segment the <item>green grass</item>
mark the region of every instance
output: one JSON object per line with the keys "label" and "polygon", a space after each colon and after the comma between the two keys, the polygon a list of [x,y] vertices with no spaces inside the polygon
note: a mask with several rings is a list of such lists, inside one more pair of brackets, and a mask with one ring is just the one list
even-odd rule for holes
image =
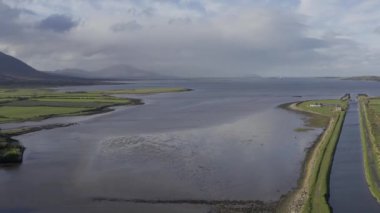
{"label": "green grass", "polygon": [[15,98],[0,98],[0,103],[1,103],[17,100]]}
{"label": "green grass", "polygon": [[366,180],[371,193],[375,197],[378,202],[380,202],[380,189],[378,183],[380,175],[380,166],[379,139],[379,132],[375,130],[377,129],[380,122],[378,118],[379,114],[380,103],[380,99],[369,99],[364,96],[359,96],[360,116],[360,125],[362,146],[364,167]]}
{"label": "green grass", "polygon": [[67,115],[80,113],[84,111],[91,109],[89,108],[84,108],[62,107],[49,107],[43,106],[27,107],[7,106],[3,106],[1,107],[0,108],[0,122],[15,121],[37,120],[40,119],[52,116],[61,115]]}
{"label": "green grass", "polygon": [[[100,102],[68,102],[62,101],[58,102],[48,101],[41,101],[27,100],[23,100],[21,101],[15,101],[2,104],[0,105],[3,106],[24,107],[36,107],[40,106],[49,107],[59,107],[80,108],[97,108],[104,107],[112,105],[122,105],[122,103]],[[127,101],[126,104],[128,103]]]}
{"label": "green grass", "polygon": [[298,104],[297,107],[305,111],[313,113],[317,113],[326,116],[334,116],[336,111],[336,107],[334,106],[312,107],[310,107],[311,104],[315,104],[319,103],[324,104],[330,104],[339,105],[343,107],[347,107],[347,104],[343,101],[336,99],[333,100],[315,100],[305,101]]}
{"label": "green grass", "polygon": [[4,157],[9,158],[19,157],[21,154],[21,153],[20,149],[16,148],[10,148],[6,150],[3,154]]}
{"label": "green grass", "polygon": [[104,103],[122,103],[127,104],[132,102],[128,99],[115,98],[97,97],[79,97],[75,98],[69,97],[61,97],[63,98],[57,97],[52,98],[48,97],[45,97],[41,98],[35,98],[29,99],[34,101],[51,102],[72,102],[70,103],[77,102],[81,102],[81,103],[85,102]]}
{"label": "green grass", "polygon": [[[25,132],[29,130],[29,129],[33,127],[22,127],[20,128],[10,129],[2,130],[1,129],[0,134],[6,136],[13,135],[17,134],[21,132]],[[4,138],[0,137],[0,142],[1,142],[3,141],[1,140],[6,141]]]}
{"label": "green grass", "polygon": [[22,160],[23,153],[25,149],[19,142],[15,140],[8,137],[3,136],[1,132],[0,135],[0,163],[20,163]]}
{"label": "green grass", "polygon": [[0,98],[19,98],[26,97],[39,96],[47,94],[49,94],[53,91],[52,90],[44,89],[0,89]]}
{"label": "green grass", "polygon": [[313,128],[295,128],[294,131],[299,132],[307,132],[315,129]]}
{"label": "green grass", "polygon": [[304,212],[314,212],[319,213],[330,212],[330,207],[327,199],[329,191],[329,179],[332,163],[333,158],[342,127],[345,115],[345,112],[340,112],[334,119],[333,124],[331,124],[331,128],[327,129],[325,140],[320,141],[321,145],[319,150],[315,150],[318,154],[319,157],[316,160],[313,170],[312,176],[310,182],[311,185],[310,196],[304,208]]}
{"label": "green grass", "polygon": [[[341,106],[344,109],[348,108],[347,107],[347,103],[348,102],[337,99],[332,99],[334,100],[312,100],[301,102],[297,104],[297,108],[301,109],[302,111],[311,113],[313,115],[308,117],[306,121],[306,126],[309,127],[317,127],[321,128],[326,127],[330,120],[332,116],[336,116],[337,110],[335,106],[330,106],[327,104],[332,104]],[[317,107],[312,107],[309,105],[313,104],[317,103],[326,104],[329,106]]]}
{"label": "green grass", "polygon": [[19,144],[15,145],[13,145],[11,146],[7,145],[1,148],[0,149],[0,163],[21,163],[23,155],[24,149],[24,147]]}
{"label": "green grass", "polygon": [[107,94],[152,94],[163,93],[182,92],[189,91],[189,89],[183,88],[141,88],[139,89],[131,89],[115,90],[101,91],[97,91],[94,93]]}
{"label": "green grass", "polygon": [[180,88],[143,88],[141,89],[109,90],[107,91],[80,92],[63,92],[46,89],[0,89],[0,123],[25,121],[32,120],[37,120],[55,116],[80,115],[85,111],[90,111],[94,112],[107,107],[118,105],[139,104],[139,100],[112,96],[114,95],[125,94],[151,94],[173,92],[179,92],[188,91],[188,89]]}

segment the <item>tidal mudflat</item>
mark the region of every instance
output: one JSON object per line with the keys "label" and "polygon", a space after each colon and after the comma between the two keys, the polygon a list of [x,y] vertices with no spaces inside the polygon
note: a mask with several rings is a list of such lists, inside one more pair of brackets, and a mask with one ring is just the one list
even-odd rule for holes
{"label": "tidal mudflat", "polygon": [[[28,147],[24,155],[24,162],[20,167],[0,170],[1,204],[3,211],[69,212],[97,211],[130,212],[207,212],[214,207],[211,202],[196,203],[174,202],[183,200],[220,201],[250,201],[259,200],[267,202],[275,201],[296,186],[307,149],[323,130],[317,128],[307,131],[294,131],[304,127],[304,116],[276,108],[279,104],[311,99],[336,98],[347,92],[369,90],[373,92],[380,91],[380,84],[320,79],[278,79],[234,80],[216,79],[214,80],[188,80],[141,82],[137,84],[141,87],[173,87],[178,86],[193,89],[193,92],[135,96],[142,98],[146,105],[118,108],[118,110],[99,116],[91,116],[81,120],[76,117],[61,118],[66,122],[77,121],[77,125],[31,133],[16,138]],[[64,90],[122,89],[137,85],[130,85],[76,87],[60,88]],[[153,201],[175,201],[171,203],[123,202],[128,200]],[[59,122],[59,118],[53,118],[55,122]]]}

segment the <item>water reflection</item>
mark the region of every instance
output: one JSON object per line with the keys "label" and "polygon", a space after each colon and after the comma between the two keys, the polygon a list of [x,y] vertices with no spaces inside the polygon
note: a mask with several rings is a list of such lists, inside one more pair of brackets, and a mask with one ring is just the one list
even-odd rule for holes
{"label": "water reflection", "polygon": [[[78,125],[32,133],[18,137],[27,148],[23,165],[15,170],[0,170],[0,205],[3,211],[32,209],[36,212],[153,212],[207,212],[208,207],[187,205],[157,205],[114,203],[94,203],[90,198],[96,196],[108,196],[124,198],[164,198],[225,199],[274,200],[296,185],[305,151],[321,130],[316,130],[305,132],[295,132],[294,129],[303,127],[302,115],[275,108],[279,104],[292,101],[319,98],[335,98],[352,91],[362,92],[369,91],[380,94],[380,84],[318,79],[305,80],[295,79],[282,80],[276,79],[263,79],[261,80],[219,80],[147,82],[139,86],[158,86],[167,87],[180,86],[196,89],[189,93],[143,96],[146,105],[134,107],[123,107],[116,111],[101,115],[83,118],[58,118],[53,122],[78,122]],[[71,87],[70,90],[93,90],[132,87],[137,85]],[[23,123],[20,125],[38,125],[38,123]]]}
{"label": "water reflection", "polygon": [[[302,126],[302,122],[292,114],[278,109],[271,109],[234,122],[218,126],[198,129],[151,134],[128,135],[120,137],[112,137],[100,142],[88,169],[88,176],[83,179],[88,189],[92,189],[92,194],[113,197],[122,196],[128,198],[163,199],[179,199],[183,198],[202,199],[246,199],[274,200],[294,187],[299,174],[300,161],[306,149],[321,130],[317,130],[307,133],[297,133],[292,129]],[[286,121],[287,128],[282,127]],[[88,179],[93,179],[89,185]]]}

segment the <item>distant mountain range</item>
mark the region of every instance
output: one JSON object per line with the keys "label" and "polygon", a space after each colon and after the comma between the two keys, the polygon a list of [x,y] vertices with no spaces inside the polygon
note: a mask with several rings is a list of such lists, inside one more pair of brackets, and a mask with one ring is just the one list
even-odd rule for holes
{"label": "distant mountain range", "polygon": [[[98,84],[102,83],[106,80],[112,81],[135,80],[150,80],[173,79],[177,79],[177,78],[143,70],[129,65],[120,65],[112,66],[98,70],[93,71],[89,71],[78,69],[67,69],[48,72],[39,71],[20,60],[4,53],[0,52],[0,86],[5,85],[39,85],[43,86],[64,85]],[[251,75],[250,78],[258,78],[259,76],[255,75]]]}
{"label": "distant mountain range", "polygon": [[162,75],[155,73],[139,69],[135,67],[129,65],[125,65],[117,65],[108,67],[98,70],[93,71],[89,71],[77,69],[70,69],[58,70],[54,72],[55,74],[74,77],[84,78],[88,79],[105,80],[142,80],[151,79],[149,80],[156,79],[165,79],[174,78],[168,76]]}
{"label": "distant mountain range", "polygon": [[38,71],[21,61],[13,57],[0,52],[0,80],[6,81],[21,80],[31,80],[46,79],[50,79],[52,76],[46,74]]}
{"label": "distant mountain range", "polygon": [[29,85],[60,85],[83,84],[92,84],[95,82],[92,80],[90,80],[73,77],[63,76],[59,76],[43,72],[37,70],[20,60],[16,58],[0,52],[0,85],[11,85],[15,84],[20,85],[18,84]]}
{"label": "distant mountain range", "polygon": [[146,71],[127,65],[120,65],[108,67],[100,70],[92,71],[88,71],[77,69],[68,69],[51,72],[45,72],[37,70],[20,60],[4,53],[0,52],[0,86],[3,85],[69,85],[92,84],[100,83],[105,80],[133,80],[156,79],[167,79],[172,77],[162,75]]}

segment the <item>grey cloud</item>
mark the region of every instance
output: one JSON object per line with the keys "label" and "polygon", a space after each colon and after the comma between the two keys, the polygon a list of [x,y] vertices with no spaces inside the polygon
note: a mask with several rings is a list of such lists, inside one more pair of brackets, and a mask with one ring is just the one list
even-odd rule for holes
{"label": "grey cloud", "polygon": [[14,9],[10,7],[6,4],[1,1],[0,2],[0,13],[2,17],[7,17],[11,20],[13,20],[19,16],[21,12],[21,10],[15,9]]}
{"label": "grey cloud", "polygon": [[115,32],[133,31],[135,31],[139,30],[143,28],[144,27],[135,20],[134,20],[132,21],[131,21],[123,23],[118,23],[111,26],[111,30]]}
{"label": "grey cloud", "polygon": [[53,31],[59,33],[65,32],[69,31],[74,28],[78,25],[78,22],[73,20],[72,17],[65,15],[57,14],[53,14],[55,15],[50,15],[50,16],[44,19],[38,24],[38,28],[44,30],[48,30]]}
{"label": "grey cloud", "polygon": [[183,6],[189,9],[193,10],[203,13],[207,12],[206,11],[206,10],[202,3],[199,1],[189,1],[184,3],[183,2]]}
{"label": "grey cloud", "polygon": [[373,31],[374,33],[379,34],[380,34],[380,26],[376,27]]}
{"label": "grey cloud", "polygon": [[[19,20],[21,11],[3,5],[0,1],[0,28],[13,31],[7,33],[24,37],[12,37],[12,42],[7,41],[10,50],[37,68],[45,70],[52,70],[70,67],[93,69],[110,65],[125,63],[149,70],[154,70],[167,74],[187,76],[237,76],[248,75],[253,73],[265,75],[287,74],[302,75],[316,75],[315,70],[321,75],[326,75],[339,64],[353,64],[362,59],[362,53],[360,49],[353,51],[356,44],[350,40],[338,35],[323,36],[316,38],[310,37],[307,32],[311,27],[305,24],[306,20],[294,13],[282,13],[271,10],[260,11],[253,9],[238,8],[237,11],[216,13],[211,16],[200,16],[192,11],[171,13],[166,16],[157,16],[166,11],[159,11],[159,5],[153,8],[158,11],[153,18],[141,13],[147,5],[139,7],[133,5],[126,7],[135,9],[125,10],[125,17],[116,16],[101,20],[103,28],[95,29],[91,26],[99,26],[92,23],[98,21],[97,16],[103,11],[97,11],[96,15],[86,14],[87,19],[82,24],[73,34],[68,35],[48,32],[66,32],[79,24],[71,18],[66,16],[57,22],[57,18],[53,16],[46,19],[36,27],[28,29]],[[134,32],[121,36],[113,32]],[[0,46],[4,34],[3,30],[0,33]],[[6,10],[10,18],[6,19],[4,15]],[[180,1],[168,0],[174,4]],[[132,21],[117,22],[121,20],[130,20]],[[168,10],[168,6],[162,9]]]}
{"label": "grey cloud", "polygon": [[148,7],[146,8],[145,8],[141,11],[140,15],[147,16],[151,17],[152,16],[156,13],[155,12],[154,8]]}
{"label": "grey cloud", "polygon": [[188,17],[184,17],[186,18],[173,18],[169,19],[168,24],[173,25],[171,24],[186,25],[192,23],[192,20]]}
{"label": "grey cloud", "polygon": [[155,0],[158,2],[165,3],[176,4],[180,4],[181,0]]}
{"label": "grey cloud", "polygon": [[[162,34],[143,35],[135,40],[113,46],[108,49],[103,49],[105,55],[109,56],[111,60],[120,61],[127,59],[136,66],[168,73],[187,76],[232,76],[247,75],[252,73],[269,74],[277,72],[299,72],[310,75],[314,74],[309,68],[315,66],[320,67],[324,64],[332,62],[333,58],[319,53],[317,50],[331,47],[342,41],[320,39],[308,37],[304,33],[306,26],[301,24],[293,17],[279,15],[273,18],[271,23],[266,25],[254,32],[246,31],[238,32],[237,36],[228,36],[219,31],[215,31],[212,26],[200,24],[196,22],[188,27],[179,29],[169,27],[170,30]],[[245,35],[249,38],[258,37],[259,41],[245,40]],[[244,39],[239,39],[242,33]],[[224,20],[219,23],[227,24]],[[273,16],[277,14],[266,14]],[[234,25],[234,22],[228,24]]]}
{"label": "grey cloud", "polygon": [[18,20],[21,14],[25,12],[30,12],[26,10],[17,9],[9,7],[8,5],[4,3],[0,0],[0,38],[4,38],[7,37],[7,38],[15,36],[18,34],[20,34],[25,27],[22,23],[18,22]]}
{"label": "grey cloud", "polygon": [[147,7],[142,9],[131,8],[126,11],[129,14],[136,17],[152,17],[155,13],[155,9],[151,7]]}
{"label": "grey cloud", "polygon": [[156,1],[164,3],[176,5],[181,8],[184,9],[193,10],[201,13],[205,13],[206,11],[206,9],[203,4],[202,1],[196,0],[185,1],[177,0],[156,0]]}
{"label": "grey cloud", "polygon": [[[69,67],[92,69],[115,64],[126,63],[149,70],[155,70],[163,73],[186,76],[233,76],[246,75],[254,73],[263,74],[275,73],[279,70],[291,72],[302,69],[307,70],[312,66],[318,66],[324,63],[328,63],[332,59],[315,51],[316,49],[325,48],[334,45],[335,41],[311,38],[304,35],[305,25],[299,24],[297,19],[292,16],[284,16],[269,12],[266,16],[271,16],[269,23],[265,23],[259,29],[247,30],[240,27],[232,28],[233,34],[232,36],[215,29],[215,26],[227,26],[228,32],[230,27],[235,27],[235,21],[227,21],[223,19],[217,19],[211,25],[200,22],[195,22],[185,28],[169,25],[164,28],[145,29],[135,20],[128,22],[115,24],[110,29],[115,32],[135,31],[129,36],[103,42],[100,40],[95,44],[78,40],[73,41],[65,37],[48,37],[42,41],[22,45],[24,58],[29,58],[37,64],[45,64],[43,69],[55,69]],[[68,60],[59,54],[70,55],[73,60]],[[189,22],[185,19],[180,19],[175,22]]]}

